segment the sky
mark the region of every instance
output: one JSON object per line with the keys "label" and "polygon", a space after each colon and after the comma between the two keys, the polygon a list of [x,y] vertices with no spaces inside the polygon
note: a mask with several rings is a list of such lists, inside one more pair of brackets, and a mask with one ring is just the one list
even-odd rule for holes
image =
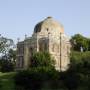
{"label": "sky", "polygon": [[90,37],[90,0],[0,0],[0,33],[1,35],[12,39],[16,42],[17,42],[17,38],[21,38],[19,39],[22,40],[25,38],[25,33],[27,36],[31,36],[33,32],[34,28],[35,25],[39,22],[43,20],[47,17],[50,16],[57,20],[58,21],[63,24],[65,33],[69,36],[71,36],[75,34],[79,33],[85,36]]}

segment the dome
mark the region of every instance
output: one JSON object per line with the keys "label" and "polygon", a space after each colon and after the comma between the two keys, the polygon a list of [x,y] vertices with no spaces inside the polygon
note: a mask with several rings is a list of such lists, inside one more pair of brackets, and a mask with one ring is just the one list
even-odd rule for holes
{"label": "dome", "polygon": [[42,21],[37,24],[36,25],[34,29],[34,33],[42,32],[40,31],[42,30],[46,31],[44,30],[48,31],[49,29],[52,30],[56,30],[60,32],[60,33],[64,33],[63,26],[62,24],[55,20],[51,17],[47,17],[46,19]]}

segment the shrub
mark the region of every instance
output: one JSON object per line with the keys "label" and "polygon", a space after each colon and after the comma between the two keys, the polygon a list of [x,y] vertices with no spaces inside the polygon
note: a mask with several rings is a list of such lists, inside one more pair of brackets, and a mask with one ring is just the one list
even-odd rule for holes
{"label": "shrub", "polygon": [[72,72],[80,77],[79,78],[77,81],[79,81],[78,85],[79,83],[78,87],[81,88],[83,87],[83,90],[89,90],[90,88],[90,51],[86,51],[88,52],[73,52],[71,56],[71,62],[70,67],[68,71]]}
{"label": "shrub", "polygon": [[3,72],[9,72],[14,71],[14,64],[10,61],[2,59],[1,61],[0,59],[0,71]]}
{"label": "shrub", "polygon": [[0,78],[0,90],[1,90],[2,86],[2,82]]}
{"label": "shrub", "polygon": [[47,52],[34,52],[31,58],[31,67],[44,67],[42,66],[47,67],[54,67],[55,61],[54,63],[55,59],[54,61],[53,59],[49,53]]}
{"label": "shrub", "polygon": [[23,90],[39,90],[43,88],[43,86],[44,88],[47,82],[52,89],[53,85],[57,82],[54,82],[58,80],[58,75],[59,75],[57,71],[55,69],[45,68],[47,67],[43,68],[45,67],[39,68],[41,67],[37,68],[33,68],[29,70],[27,70],[21,71],[17,73],[14,79],[15,79],[15,82],[16,88],[19,90],[22,86]]}

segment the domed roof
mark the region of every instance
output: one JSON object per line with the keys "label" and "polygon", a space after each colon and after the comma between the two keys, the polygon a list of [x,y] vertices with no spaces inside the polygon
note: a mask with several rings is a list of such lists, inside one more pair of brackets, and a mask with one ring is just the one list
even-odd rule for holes
{"label": "domed roof", "polygon": [[[44,28],[48,28],[45,30],[49,30],[47,29],[51,28],[54,30],[58,30],[57,29],[62,33],[64,33],[63,26],[62,24],[55,20],[51,17],[47,17],[46,19],[42,21],[37,24],[36,25],[34,29],[34,33],[37,33],[41,31],[43,27]],[[62,29],[61,30],[61,28],[62,28]]]}

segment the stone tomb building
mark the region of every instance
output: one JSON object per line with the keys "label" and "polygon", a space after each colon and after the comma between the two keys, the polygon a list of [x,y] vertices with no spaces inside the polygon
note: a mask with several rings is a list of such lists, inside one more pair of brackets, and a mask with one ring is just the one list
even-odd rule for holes
{"label": "stone tomb building", "polygon": [[63,25],[58,22],[51,17],[47,17],[46,19],[42,21],[37,24],[36,25],[34,29],[34,31],[32,35],[32,37],[29,37],[25,38],[25,40],[21,42],[18,42],[17,47],[17,58],[16,65],[17,69],[27,69],[30,65],[30,59],[32,55],[33,50],[34,51],[38,52],[39,51],[48,51],[55,60],[55,66],[56,70],[60,70],[58,71],[62,70],[63,71],[67,69],[70,62],[70,42],[69,38],[65,35]]}

